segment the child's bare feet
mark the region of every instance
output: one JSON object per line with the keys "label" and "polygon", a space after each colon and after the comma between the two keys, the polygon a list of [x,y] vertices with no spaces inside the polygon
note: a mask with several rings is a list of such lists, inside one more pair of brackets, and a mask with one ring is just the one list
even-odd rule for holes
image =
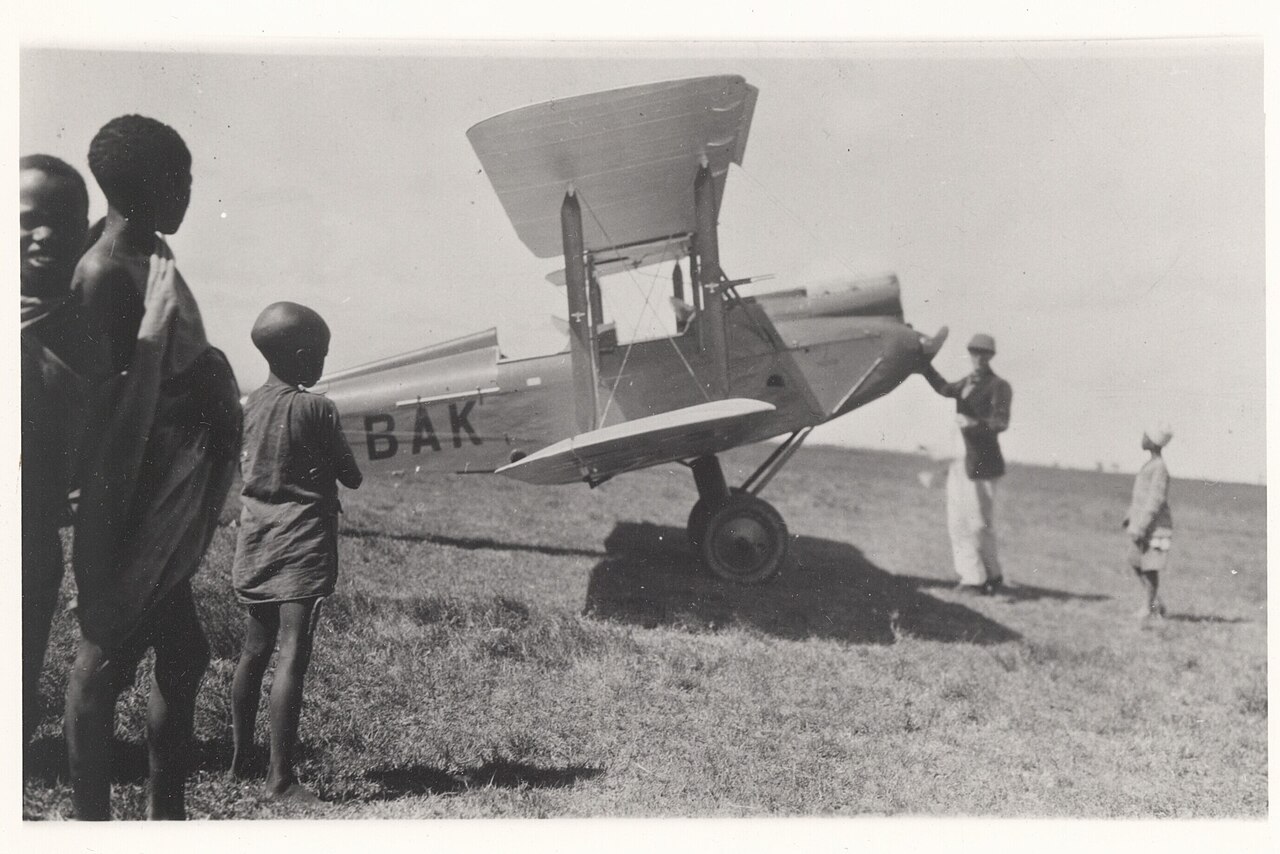
{"label": "child's bare feet", "polygon": [[317,804],[322,802],[318,796],[295,781],[282,790],[275,790],[268,785],[265,789],[266,799],[306,805]]}
{"label": "child's bare feet", "polygon": [[243,749],[236,749],[233,753],[229,776],[236,780],[246,780],[260,775],[255,773],[255,767],[259,765],[258,758],[258,750],[251,746]]}
{"label": "child's bare feet", "polygon": [[1166,612],[1164,605],[1157,602],[1143,607],[1136,612],[1134,616],[1143,624],[1150,624],[1163,622]]}

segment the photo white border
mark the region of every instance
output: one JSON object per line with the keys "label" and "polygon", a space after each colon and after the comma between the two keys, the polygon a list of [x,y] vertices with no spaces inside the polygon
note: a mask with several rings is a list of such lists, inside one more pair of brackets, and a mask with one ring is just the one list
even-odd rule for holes
{"label": "photo white border", "polygon": [[[478,0],[438,8],[393,0],[325,1],[232,0],[193,7],[153,0],[108,4],[81,0],[24,0],[0,16],[5,60],[0,105],[9,117],[0,144],[17,160],[17,50],[23,46],[332,52],[401,51],[452,40],[802,41],[1007,40],[1255,36],[1264,38],[1268,154],[1275,131],[1277,76],[1265,52],[1276,44],[1277,15],[1265,1],[1066,3],[993,0],[960,4],[867,0],[850,7],[832,1],[806,3],[648,0],[637,13],[616,2],[519,3]],[[178,850],[260,851],[280,845],[317,844],[331,850],[370,846],[373,832],[380,852],[480,845],[540,852],[584,849],[738,851],[789,850],[833,851],[946,850],[1018,851],[1069,850],[1275,850],[1270,821],[1047,821],[891,818],[887,819],[620,820],[357,822],[206,822],[197,830],[183,826],[45,824],[20,821],[21,765],[18,691],[11,689],[0,768],[9,796],[5,813],[19,826],[7,842],[18,850],[134,851],[172,845]],[[19,567],[16,453],[0,465],[1,547],[13,580]],[[2,632],[6,650],[19,650],[20,599],[12,583]],[[8,448],[20,448],[16,406],[0,422],[0,439]],[[18,370],[0,370],[0,395],[18,401]],[[0,331],[0,354],[16,363],[16,324]],[[0,662],[5,684],[18,686],[18,656],[11,653]],[[1268,423],[1274,421],[1274,370],[1268,370]],[[1275,198],[1275,168],[1267,176],[1268,203]],[[1276,346],[1268,335],[1267,365],[1275,367]],[[1273,749],[1268,784],[1274,793],[1275,765]],[[1273,246],[1274,225],[1268,218],[1267,247]]]}

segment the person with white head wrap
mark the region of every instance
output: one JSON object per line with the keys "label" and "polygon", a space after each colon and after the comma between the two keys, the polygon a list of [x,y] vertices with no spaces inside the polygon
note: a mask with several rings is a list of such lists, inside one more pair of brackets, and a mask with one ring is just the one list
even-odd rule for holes
{"label": "person with white head wrap", "polygon": [[1153,444],[1162,449],[1174,437],[1171,428],[1165,422],[1155,422],[1144,431],[1144,436]]}
{"label": "person with white head wrap", "polygon": [[1171,511],[1168,503],[1170,478],[1162,452],[1173,436],[1171,428],[1162,421],[1144,429],[1141,446],[1151,454],[1136,476],[1129,510],[1122,524],[1130,540],[1128,562],[1143,586],[1146,602],[1136,615],[1145,620],[1163,617],[1166,610],[1159,596],[1159,572],[1167,568],[1173,530]]}

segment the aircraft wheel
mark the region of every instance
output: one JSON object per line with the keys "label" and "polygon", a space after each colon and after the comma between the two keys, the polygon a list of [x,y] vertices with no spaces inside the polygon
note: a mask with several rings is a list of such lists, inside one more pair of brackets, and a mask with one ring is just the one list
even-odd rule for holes
{"label": "aircraft wheel", "polygon": [[767,502],[748,494],[733,494],[713,511],[707,520],[699,549],[702,561],[712,573],[720,579],[742,584],[760,584],[772,578],[780,571],[790,543],[787,528],[779,513]]}
{"label": "aircraft wheel", "polygon": [[[695,551],[700,550],[705,533],[707,524],[713,514],[714,505],[705,498],[700,498],[694,505],[689,515],[686,530],[688,541]],[[735,486],[730,488],[730,496],[749,495],[743,488]]]}
{"label": "aircraft wheel", "polygon": [[707,524],[712,514],[711,505],[704,499],[699,499],[692,508],[688,519],[686,532],[689,543],[696,550],[700,550],[705,533]]}

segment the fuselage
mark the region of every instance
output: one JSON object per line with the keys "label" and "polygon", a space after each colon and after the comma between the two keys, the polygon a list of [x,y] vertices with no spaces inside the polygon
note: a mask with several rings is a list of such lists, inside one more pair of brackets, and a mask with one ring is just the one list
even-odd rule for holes
{"label": "fuselage", "polygon": [[[488,472],[578,432],[571,356],[568,352],[523,359],[501,358],[495,330],[490,330],[324,377],[314,390],[329,396],[339,407],[344,431],[363,469],[396,472]],[[850,284],[813,297],[802,291],[733,300],[724,316],[729,369],[726,396],[763,400],[777,407],[747,441],[759,441],[825,422],[888,393],[916,369],[921,351],[920,336],[902,321],[897,281]],[[597,352],[594,408],[597,426],[606,426],[709,401],[713,365],[700,315],[694,314],[677,336],[614,346],[602,343]]]}

